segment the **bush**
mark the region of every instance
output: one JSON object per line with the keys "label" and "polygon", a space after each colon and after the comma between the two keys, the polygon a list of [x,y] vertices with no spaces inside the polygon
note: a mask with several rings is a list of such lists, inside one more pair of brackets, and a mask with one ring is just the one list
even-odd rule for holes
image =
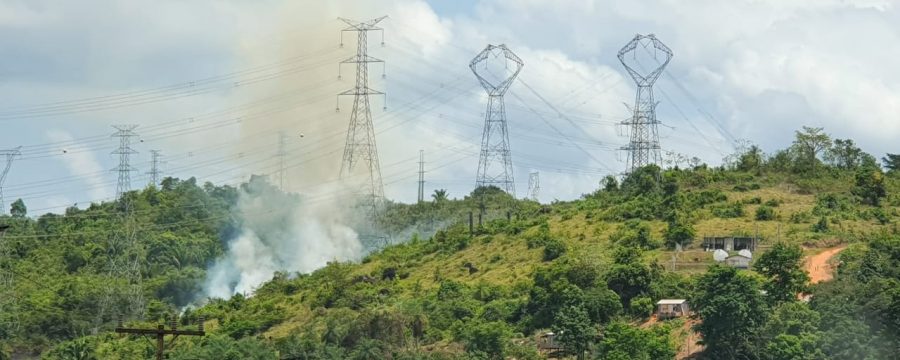
{"label": "bush", "polygon": [[652,314],[654,307],[653,301],[650,297],[642,296],[631,299],[629,306],[629,310],[632,315],[637,316],[643,318],[647,318]]}
{"label": "bush", "polygon": [[714,216],[722,218],[738,218],[744,216],[743,204],[739,202],[733,202],[728,204],[717,206],[712,208],[711,211]]}
{"label": "bush", "polygon": [[813,224],[811,230],[814,232],[823,233],[828,232],[829,229],[828,220],[825,216],[821,217],[817,223]]}
{"label": "bush", "polygon": [[775,199],[770,199],[765,202],[765,205],[772,207],[778,207],[782,202],[782,201]]}
{"label": "bush", "polygon": [[556,239],[550,239],[544,244],[543,257],[543,261],[551,261],[563,255],[566,251],[566,246],[560,241]]}
{"label": "bush", "polygon": [[757,208],[755,216],[756,220],[762,221],[775,220],[775,213],[773,208],[767,205],[762,205]]}

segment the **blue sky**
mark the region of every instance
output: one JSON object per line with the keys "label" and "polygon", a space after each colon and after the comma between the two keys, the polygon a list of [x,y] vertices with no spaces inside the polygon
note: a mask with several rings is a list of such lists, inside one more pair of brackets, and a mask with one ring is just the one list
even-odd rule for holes
{"label": "blue sky", "polygon": [[[541,172],[542,200],[570,199],[592,190],[601,176],[625,169],[617,148],[627,141],[615,124],[629,115],[624,103],[633,103],[634,87],[614,55],[636,33],[655,33],[676,55],[656,86],[662,148],[717,164],[732,150],[732,139],[749,139],[770,152],[789,145],[793,130],[805,125],[822,126],[835,137],[852,138],[874,156],[897,151],[895,139],[900,135],[900,70],[892,64],[900,53],[900,17],[892,1],[698,1],[689,3],[666,1],[432,1],[396,0],[374,1],[100,1],[0,1],[0,138],[0,149],[24,145],[22,158],[15,162],[4,189],[7,204],[20,196],[36,212],[59,211],[76,202],[81,206],[113,196],[117,174],[106,171],[116,165],[112,124],[137,123],[134,187],[146,184],[150,149],[161,149],[167,158],[166,174],[234,185],[253,173],[275,174],[278,131],[289,134],[288,188],[302,193],[335,180],[348,112],[334,113],[335,94],[351,86],[349,80],[337,80],[337,61],[352,55],[353,39],[339,49],[340,16],[362,19],[385,15],[385,48],[370,41],[371,54],[386,60],[385,77],[372,76],[373,86],[387,91],[387,111],[381,109],[382,99],[372,99],[386,195],[402,201],[414,201],[418,148],[426,152],[427,190],[446,187],[454,197],[466,194],[474,182],[484,103],[483,91],[467,68],[468,61],[488,43],[505,43],[525,61],[521,82],[512,85],[507,103],[518,196],[524,196],[529,171]],[[549,107],[522,84],[527,84],[555,107]]]}

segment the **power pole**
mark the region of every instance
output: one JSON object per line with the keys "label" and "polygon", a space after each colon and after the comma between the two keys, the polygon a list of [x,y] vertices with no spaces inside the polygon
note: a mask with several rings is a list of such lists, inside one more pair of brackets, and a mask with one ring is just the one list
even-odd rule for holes
{"label": "power pole", "polygon": [[140,335],[147,336],[155,336],[157,341],[156,344],[156,360],[164,360],[164,352],[166,348],[165,343],[165,335],[174,335],[170,342],[170,347],[179,336],[205,336],[204,326],[202,317],[197,330],[181,330],[177,329],[177,318],[173,316],[170,325],[170,329],[165,329],[165,325],[159,324],[156,329],[125,328],[122,324],[121,321],[115,329],[115,333]]}
{"label": "power pole", "polygon": [[10,248],[4,238],[5,234],[10,225],[0,224],[0,330],[9,333],[18,331],[19,322],[18,315],[18,307],[15,283],[15,275],[12,269],[12,260]]}
{"label": "power pole", "polygon": [[539,172],[531,172],[529,175],[529,190],[528,194],[530,199],[537,202],[539,198],[540,187]]}
{"label": "power pole", "polygon": [[419,150],[419,169],[418,173],[419,177],[418,184],[418,203],[422,203],[424,200],[424,186],[425,182],[424,173],[425,173],[424,168],[424,150]]}
{"label": "power pole", "polygon": [[11,149],[4,150],[0,150],[0,156],[4,156],[6,160],[5,165],[3,169],[2,175],[0,175],[0,214],[4,214],[6,210],[2,189],[8,174],[11,168],[12,162],[16,157],[21,155],[20,148],[21,150],[21,146]]}
{"label": "power pole", "polygon": [[160,158],[162,157],[161,150],[150,150],[151,156],[151,170],[147,173],[150,177],[150,182],[155,185],[159,185],[160,177],[162,172],[160,168],[161,163]]}
{"label": "power pole", "polygon": [[[488,102],[483,133],[480,156],[476,180],[476,187],[489,186],[497,186],[515,197],[515,187],[506,115],[504,101],[504,95],[521,70],[524,65],[523,61],[505,46],[506,45],[489,45],[470,62],[470,68],[488,94]],[[498,58],[502,56],[506,62],[506,68],[515,67],[505,74],[486,74],[488,78],[479,73],[478,64],[484,64],[483,71],[490,72],[487,68],[487,59],[492,58]],[[496,76],[500,76],[499,80],[491,80]]]}
{"label": "power pole", "polygon": [[284,190],[285,160],[287,155],[286,147],[287,137],[286,133],[283,131],[279,131],[279,149],[276,155],[279,159],[279,187],[283,192]]}
{"label": "power pole", "polygon": [[359,22],[343,18],[338,18],[349,26],[343,29],[341,35],[341,42],[345,32],[357,32],[357,54],[341,62],[339,68],[340,79],[340,66],[347,64],[355,64],[356,70],[355,87],[338,94],[338,98],[352,95],[354,99],[347,133],[340,174],[341,179],[353,178],[363,181],[364,185],[360,191],[365,197],[363,205],[369,209],[369,216],[374,222],[383,201],[383,186],[378,155],[374,128],[370,106],[369,95],[384,95],[384,93],[370,88],[368,82],[368,63],[384,63],[383,60],[367,55],[367,34],[371,31],[381,31],[383,45],[383,29],[375,26],[387,17],[383,16],[375,19],[363,22]]}
{"label": "power pole", "polygon": [[[653,98],[653,85],[667,65],[673,56],[672,51],[652,34],[648,35],[637,35],[618,52],[618,58],[627,71],[637,84],[637,93],[632,117],[622,122],[622,124],[630,127],[630,143],[622,148],[627,153],[626,173],[632,173],[637,169],[650,164],[661,164],[660,146],[657,126],[659,122],[656,118],[655,110],[658,103]],[[636,51],[649,51],[652,45],[652,56],[656,58],[660,52],[664,58],[657,64],[641,64],[637,62]],[[630,53],[636,62],[631,65],[626,60],[626,56]],[[635,67],[642,68],[648,65],[652,71],[637,71]]]}
{"label": "power pole", "polygon": [[119,137],[119,147],[111,153],[119,156],[119,165],[111,170],[118,173],[118,178],[116,194],[116,199],[119,199],[126,192],[131,191],[131,172],[136,171],[136,169],[130,166],[130,155],[138,153],[130,147],[131,142],[131,138],[139,136],[133,131],[138,125],[114,125],[113,127],[117,130],[111,137]]}

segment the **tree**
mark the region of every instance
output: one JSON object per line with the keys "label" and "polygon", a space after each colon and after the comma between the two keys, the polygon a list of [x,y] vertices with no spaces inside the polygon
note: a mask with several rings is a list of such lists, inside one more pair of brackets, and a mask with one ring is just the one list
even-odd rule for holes
{"label": "tree", "polygon": [[861,165],[864,153],[861,149],[857,147],[852,139],[835,139],[832,145],[825,154],[825,158],[834,166],[845,170],[854,169]]}
{"label": "tree", "polygon": [[565,306],[556,315],[552,329],[556,333],[559,340],[566,350],[570,352],[575,353],[578,359],[584,359],[584,353],[589,347],[595,336],[596,331],[586,310],[581,306]]}
{"label": "tree", "polygon": [[11,204],[10,213],[12,217],[17,218],[23,218],[27,216],[27,207],[22,199],[18,199]]}
{"label": "tree", "polygon": [[695,231],[692,225],[680,216],[676,216],[675,221],[669,222],[665,234],[666,246],[671,249],[675,248],[676,244],[683,247],[689,245],[693,240],[695,235]]}
{"label": "tree", "polygon": [[618,295],[610,289],[600,286],[584,291],[584,303],[585,309],[590,317],[592,322],[596,324],[601,324],[606,322],[621,312],[623,308]]}
{"label": "tree", "polygon": [[798,293],[806,291],[809,277],[805,271],[801,268],[802,264],[803,252],[799,246],[794,244],[789,245],[783,242],[777,242],[772,248],[761,255],[753,265],[754,270],[766,277],[768,281],[762,285],[767,294],[766,296],[769,300],[769,304],[773,305],[796,300]]}
{"label": "tree", "polygon": [[470,323],[466,324],[462,335],[467,352],[473,352],[484,353],[491,359],[503,359],[512,336],[512,331],[507,323],[500,321],[494,322],[485,322],[474,324]]}
{"label": "tree", "polygon": [[649,292],[652,276],[651,269],[642,263],[641,258],[641,249],[632,247],[620,247],[615,248],[613,255],[614,263],[607,273],[606,278],[608,287],[619,295],[622,303],[623,307],[629,307],[632,298]]}
{"label": "tree", "polygon": [[618,181],[614,176],[608,175],[602,179],[600,183],[602,189],[606,192],[614,192],[618,190]]}
{"label": "tree", "polygon": [[808,170],[814,172],[816,171],[816,167],[818,160],[818,155],[828,148],[831,143],[829,135],[823,133],[823,128],[819,128],[803,126],[802,131],[795,131],[795,139],[792,148],[797,153],[798,159],[799,170],[804,171]]}
{"label": "tree", "polygon": [[764,159],[764,155],[761,149],[756,145],[750,145],[745,152],[740,155],[738,160],[737,167],[738,170],[750,172],[751,171],[758,171],[762,165]]}
{"label": "tree", "polygon": [[602,337],[597,349],[597,359],[612,360],[642,360],[673,359],[676,354],[675,347],[669,339],[668,330],[662,327],[655,327],[645,330],[620,321],[612,323],[604,329]]}
{"label": "tree", "polygon": [[432,195],[430,196],[432,197],[435,204],[441,204],[448,200],[448,193],[446,189],[436,189]]}
{"label": "tree", "polygon": [[766,316],[766,305],[759,291],[759,285],[756,279],[732,267],[714,264],[697,281],[697,294],[692,302],[697,315],[703,320],[694,328],[701,333],[709,358],[728,360],[751,358],[755,351],[751,341],[756,330],[764,324]]}
{"label": "tree", "polygon": [[864,203],[874,206],[879,206],[881,198],[886,197],[886,191],[884,181],[884,176],[880,169],[876,167],[865,167],[856,172],[855,185],[851,192],[855,195],[861,198]]}
{"label": "tree", "polygon": [[884,165],[888,170],[889,173],[894,173],[900,170],[900,154],[893,154],[887,153],[885,157],[881,158]]}

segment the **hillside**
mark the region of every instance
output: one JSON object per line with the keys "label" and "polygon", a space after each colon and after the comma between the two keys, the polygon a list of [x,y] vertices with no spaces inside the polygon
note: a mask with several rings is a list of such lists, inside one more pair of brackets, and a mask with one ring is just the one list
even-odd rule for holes
{"label": "hillside", "polygon": [[[429,202],[418,204],[388,203],[378,225],[395,243],[370,253],[358,261],[332,262],[311,273],[280,272],[250,294],[224,299],[201,299],[208,268],[228,251],[228,242],[247,221],[234,213],[238,199],[260,187],[277,191],[260,177],[239,188],[198,185],[195,180],[166,179],[162,185],[127,194],[144,245],[143,292],[147,300],[145,321],[127,321],[130,326],[151,327],[180,312],[182,326],[190,328],[203,316],[209,335],[204,338],[179,338],[169,358],[272,359],[277,352],[282,359],[422,359],[541,358],[536,348],[537,334],[554,330],[571,354],[581,353],[603,358],[672,359],[689,335],[680,319],[643,326],[660,298],[684,298],[694,304],[710,358],[727,358],[722,348],[757,354],[815,353],[831,359],[854,352],[878,358],[897,346],[900,302],[900,234],[900,171],[889,162],[887,173],[862,151],[842,155],[833,146],[828,156],[804,153],[798,131],[798,145],[766,157],[755,146],[740,150],[724,167],[712,168],[701,164],[687,169],[646,167],[620,180],[608,177],[599,182],[599,189],[576,200],[545,204],[515,199],[495,188],[480,188],[458,200],[438,191]],[[16,313],[4,311],[4,325],[2,354],[53,359],[131,359],[152,356],[152,346],[145,340],[111,334],[115,317],[96,318],[104,282],[107,240],[121,224],[125,199],[59,214],[28,218],[24,204],[13,205],[13,216],[1,220],[11,226],[4,239],[10,254],[2,268],[15,275]],[[754,270],[740,271],[717,265],[700,246],[703,236],[758,236],[760,248],[754,254]],[[847,243],[835,280],[808,289],[801,268],[803,252]],[[813,294],[808,304],[795,301],[800,291]],[[285,215],[273,207],[274,219]],[[469,213],[475,223],[470,234]]]}

